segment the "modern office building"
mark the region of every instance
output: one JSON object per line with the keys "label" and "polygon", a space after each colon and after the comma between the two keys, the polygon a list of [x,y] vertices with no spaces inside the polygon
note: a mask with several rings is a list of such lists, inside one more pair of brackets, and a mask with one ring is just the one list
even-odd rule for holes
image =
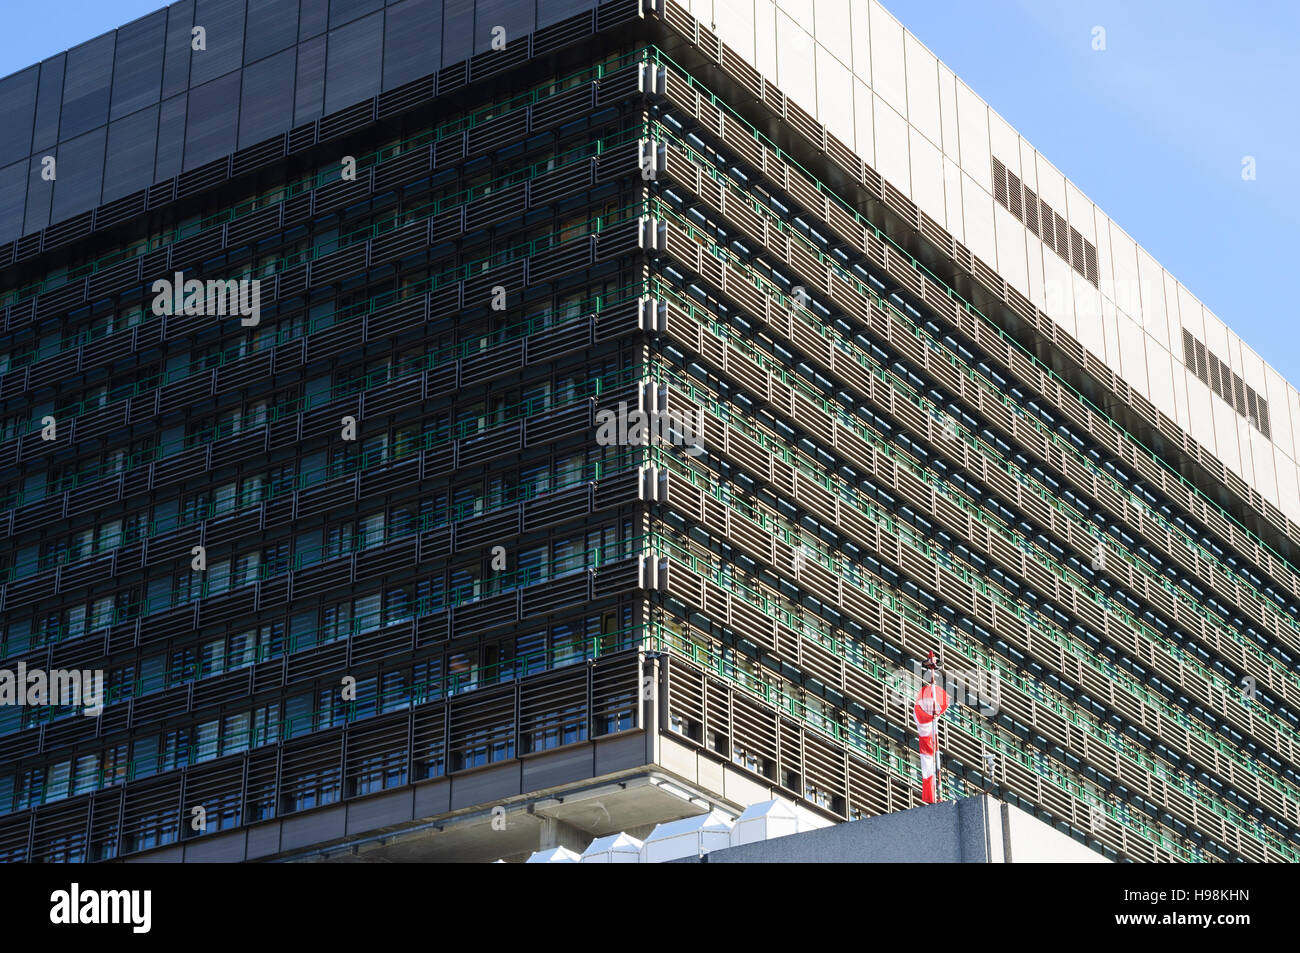
{"label": "modern office building", "polygon": [[[647,831],[663,821],[785,797],[825,820],[854,820],[913,807],[921,796],[906,669],[938,650],[947,674],[969,685],[939,727],[946,795],[990,794],[1115,860],[1297,860],[1300,823],[1300,396],[876,3],[841,0],[606,0],[186,0],[0,81],[0,671],[103,671],[105,707],[0,704],[0,860],[491,859]],[[181,280],[259,282],[223,314],[169,292]]]}

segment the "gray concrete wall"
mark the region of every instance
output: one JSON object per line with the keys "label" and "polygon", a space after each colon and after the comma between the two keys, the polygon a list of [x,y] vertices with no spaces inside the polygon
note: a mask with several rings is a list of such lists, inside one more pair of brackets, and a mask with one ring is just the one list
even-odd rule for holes
{"label": "gray concrete wall", "polygon": [[[715,851],[703,858],[706,863],[831,863],[886,862],[995,863],[1004,861],[999,804],[985,795],[855,821],[762,842]],[[701,862],[692,857],[682,862]]]}

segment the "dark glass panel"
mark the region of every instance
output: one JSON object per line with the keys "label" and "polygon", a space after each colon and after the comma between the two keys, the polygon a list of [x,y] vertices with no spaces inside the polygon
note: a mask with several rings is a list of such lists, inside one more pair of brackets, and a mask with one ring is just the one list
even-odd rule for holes
{"label": "dark glass panel", "polygon": [[543,27],[568,18],[578,13],[591,10],[595,5],[594,0],[538,0],[537,11],[537,27]]}
{"label": "dark glass panel", "polygon": [[29,164],[27,198],[24,221],[23,234],[31,234],[49,225],[50,209],[55,182],[41,179],[42,166],[39,157],[34,156]]}
{"label": "dark glass panel", "polygon": [[298,0],[248,0],[247,24],[245,52],[245,64],[254,63],[271,54],[279,52],[295,44],[298,33],[298,19],[299,5]]}
{"label": "dark glass panel", "polygon": [[328,42],[324,113],[328,114],[374,95],[379,91],[383,24],[383,13],[379,12],[330,32]]}
{"label": "dark glass panel", "polygon": [[474,0],[445,0],[444,5],[442,40],[442,65],[452,64],[468,58],[471,54],[474,13]]}
{"label": "dark glass panel", "polygon": [[328,4],[322,0],[301,0],[300,9],[299,32],[299,41],[319,36],[326,31],[328,24]]}
{"label": "dark glass panel", "polygon": [[60,54],[42,62],[41,68],[32,151],[51,148],[57,141],[60,112],[61,111],[66,54]]}
{"label": "dark glass panel", "polygon": [[182,0],[168,7],[168,17],[166,51],[162,97],[169,97],[188,90],[193,18],[193,0]]}
{"label": "dark glass panel", "polygon": [[295,72],[295,52],[290,49],[244,68],[238,144],[240,148],[252,145],[288,129],[292,124]]}
{"label": "dark glass panel", "polygon": [[157,137],[159,107],[154,105],[130,116],[112,122],[109,126],[104,178],[103,201],[109,202],[152,185]]}
{"label": "dark glass panel", "polygon": [[24,211],[26,201],[28,161],[24,160],[4,168],[0,168],[0,244],[18,238],[23,233]]}
{"label": "dark glass panel", "polygon": [[300,43],[298,47],[297,76],[293,125],[298,126],[318,118],[322,113],[324,93],[326,38],[322,36]]}
{"label": "dark glass panel", "polygon": [[206,50],[192,52],[190,83],[191,87],[197,86],[240,67],[243,61],[244,20],[245,10],[245,0],[198,0],[195,11],[195,26],[204,26],[206,33]]}
{"label": "dark glass panel", "polygon": [[331,30],[337,27],[348,23],[360,16],[381,9],[384,5],[382,0],[330,0],[329,26]]}
{"label": "dark glass panel", "polygon": [[184,169],[188,170],[236,150],[241,73],[233,72],[218,79],[190,90],[187,114]]}
{"label": "dark glass panel", "polygon": [[40,67],[33,66],[23,71],[0,80],[0,130],[4,131],[0,138],[0,166],[7,166],[30,155]]}
{"label": "dark glass panel", "polygon": [[435,72],[441,67],[441,3],[430,0],[402,0],[388,7],[386,14],[383,85],[386,90]]}
{"label": "dark glass panel", "polygon": [[76,138],[60,143],[57,154],[57,179],[55,185],[51,222],[58,222],[94,207],[100,203],[105,148],[106,128],[101,127]]}
{"label": "dark glass panel", "polygon": [[161,11],[119,29],[113,73],[113,84],[110,120],[128,116],[147,106],[157,103],[160,95],[166,36],[166,10]]}
{"label": "dark glass panel", "polygon": [[187,101],[186,95],[179,95],[165,101],[161,104],[159,121],[157,154],[153,181],[161,181],[180,174],[184,150]]}
{"label": "dark glass panel", "polygon": [[67,55],[67,67],[59,139],[65,141],[106,123],[110,98],[115,37],[110,33],[70,50]]}
{"label": "dark glass panel", "polygon": [[474,53],[492,49],[493,29],[498,26],[504,28],[507,46],[513,41],[522,39],[535,29],[535,8],[533,3],[519,0],[477,0],[474,33]]}

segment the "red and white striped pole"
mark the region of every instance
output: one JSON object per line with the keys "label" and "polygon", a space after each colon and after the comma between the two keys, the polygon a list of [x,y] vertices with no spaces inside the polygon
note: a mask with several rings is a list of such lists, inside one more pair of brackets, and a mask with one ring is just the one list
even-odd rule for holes
{"label": "red and white striped pole", "polygon": [[931,651],[925,664],[929,672],[929,684],[922,684],[914,705],[914,717],[917,725],[922,777],[922,803],[933,804],[939,801],[939,786],[937,773],[938,751],[938,720],[949,706],[950,700],[945,690],[935,683],[936,655]]}

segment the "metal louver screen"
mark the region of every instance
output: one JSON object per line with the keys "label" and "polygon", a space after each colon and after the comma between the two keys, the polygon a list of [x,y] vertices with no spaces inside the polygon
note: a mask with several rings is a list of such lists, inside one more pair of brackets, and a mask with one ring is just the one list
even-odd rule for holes
{"label": "metal louver screen", "polygon": [[1085,275],[1084,239],[1078,229],[1070,228],[1071,246],[1071,262],[1075,271],[1081,275]]}
{"label": "metal louver screen", "polygon": [[1256,424],[1261,433],[1267,438],[1271,438],[1267,401],[1262,398],[1257,398],[1257,402],[1258,418]]}
{"label": "metal louver screen", "polygon": [[1217,395],[1244,417],[1267,438],[1271,439],[1267,401],[1252,388],[1245,384],[1240,376],[1232,372],[1230,365],[1220,359],[1184,328],[1182,334],[1183,358],[1185,366],[1191,371]]}
{"label": "metal louver screen", "polygon": [[1043,239],[1044,243],[1092,285],[1099,288],[1099,271],[1096,247],[1077,230],[1070,228],[1063,217],[1055,212],[1048,203],[1032,191],[997,156],[991,156],[994,198],[998,204],[1005,208],[1033,234]]}
{"label": "metal louver screen", "polygon": [[1068,226],[1064,218],[1058,213],[1053,212],[1055,223],[1056,246],[1055,250],[1058,256],[1068,263],[1070,261],[1068,244],[1069,236],[1069,231]]}

